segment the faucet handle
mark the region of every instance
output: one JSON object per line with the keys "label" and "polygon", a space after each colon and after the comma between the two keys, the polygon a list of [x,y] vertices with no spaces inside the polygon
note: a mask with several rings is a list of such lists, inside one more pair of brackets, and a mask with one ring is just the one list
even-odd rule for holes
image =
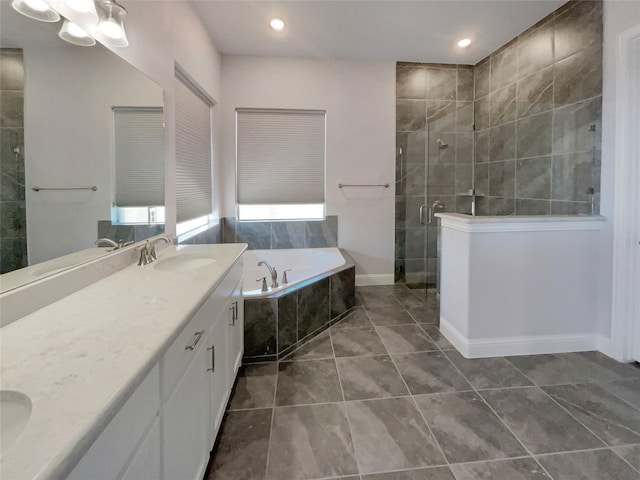
{"label": "faucet handle", "polygon": [[261,291],[263,292],[267,292],[268,290],[266,279],[266,276],[263,277],[258,279],[257,278],[256,282],[261,282],[262,280],[262,284]]}
{"label": "faucet handle", "polygon": [[291,271],[293,269],[289,268],[291,269],[286,269],[283,271],[282,284],[283,285],[287,284],[288,283],[287,272]]}

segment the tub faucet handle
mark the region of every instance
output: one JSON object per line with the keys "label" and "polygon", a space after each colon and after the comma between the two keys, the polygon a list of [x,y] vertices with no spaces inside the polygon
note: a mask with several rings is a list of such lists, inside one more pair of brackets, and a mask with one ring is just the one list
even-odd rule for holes
{"label": "tub faucet handle", "polygon": [[261,292],[267,292],[268,290],[266,279],[266,276],[255,280],[258,282],[262,282]]}
{"label": "tub faucet handle", "polygon": [[284,285],[288,283],[287,272],[293,270],[291,269],[287,269],[283,271],[282,281],[282,285]]}

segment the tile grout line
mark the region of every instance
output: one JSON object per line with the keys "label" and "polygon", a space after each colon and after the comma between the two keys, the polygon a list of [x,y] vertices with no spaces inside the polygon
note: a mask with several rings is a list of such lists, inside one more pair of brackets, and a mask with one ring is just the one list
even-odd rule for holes
{"label": "tile grout line", "polygon": [[524,449],[529,455],[540,467],[549,477],[550,479],[554,478],[535,457],[532,452],[524,443],[506,423],[497,413],[494,409],[468,379],[448,356],[445,351],[443,353],[447,359],[464,379],[466,380],[473,389],[475,393],[496,417],[505,427],[521,445]]}
{"label": "tile grout line", "polygon": [[337,376],[341,391],[343,401],[342,402],[345,406],[344,408],[345,412],[344,412],[347,419],[347,423],[349,430],[349,434],[354,453],[356,464],[357,471],[357,475],[360,476],[361,467],[356,445],[355,441],[353,439],[353,431],[351,423],[350,418],[349,410],[347,405],[341,378],[337,362],[337,358],[335,355],[335,351],[331,334],[331,330],[329,333],[329,338],[333,354],[333,358],[336,369]]}
{"label": "tile grout line", "polygon": [[389,355],[393,364],[396,369],[406,388],[413,404],[422,419],[435,443],[443,458],[446,463],[446,466],[449,467],[449,471],[451,471],[449,460],[446,455],[441,445],[423,414],[416,401],[414,395],[409,388],[396,363],[393,357]]}
{"label": "tile grout line", "polygon": [[273,401],[271,409],[272,410],[269,436],[267,452],[267,461],[266,461],[264,477],[267,480],[268,476],[269,467],[270,459],[270,453],[272,441],[273,429],[276,410],[276,401],[277,391],[279,372],[279,362],[276,361],[276,367],[275,384],[273,397]]}

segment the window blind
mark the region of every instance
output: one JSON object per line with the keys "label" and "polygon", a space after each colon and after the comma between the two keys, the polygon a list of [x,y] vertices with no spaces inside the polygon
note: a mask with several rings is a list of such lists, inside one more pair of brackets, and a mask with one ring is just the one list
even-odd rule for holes
{"label": "window blind", "polygon": [[212,143],[211,110],[212,104],[183,78],[177,74],[176,83],[175,117],[176,127],[176,186],[177,208],[177,223],[208,215],[212,212]]}
{"label": "window blind", "polygon": [[159,107],[113,107],[114,123],[114,153],[115,159],[114,178],[115,192],[114,196],[115,206],[122,207],[155,206],[164,205],[164,130],[163,109]]}
{"label": "window blind", "polygon": [[306,110],[276,110],[236,109],[237,155],[237,203],[242,205],[279,204],[315,204],[324,203],[325,197],[325,112]]}

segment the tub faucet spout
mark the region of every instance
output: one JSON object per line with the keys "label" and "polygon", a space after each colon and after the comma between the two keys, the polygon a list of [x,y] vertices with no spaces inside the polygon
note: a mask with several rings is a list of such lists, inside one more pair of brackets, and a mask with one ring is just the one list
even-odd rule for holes
{"label": "tub faucet spout", "polygon": [[262,266],[264,265],[268,269],[271,276],[272,283],[271,288],[277,288],[278,286],[277,273],[276,269],[270,266],[268,262],[262,260],[258,262],[257,266]]}

